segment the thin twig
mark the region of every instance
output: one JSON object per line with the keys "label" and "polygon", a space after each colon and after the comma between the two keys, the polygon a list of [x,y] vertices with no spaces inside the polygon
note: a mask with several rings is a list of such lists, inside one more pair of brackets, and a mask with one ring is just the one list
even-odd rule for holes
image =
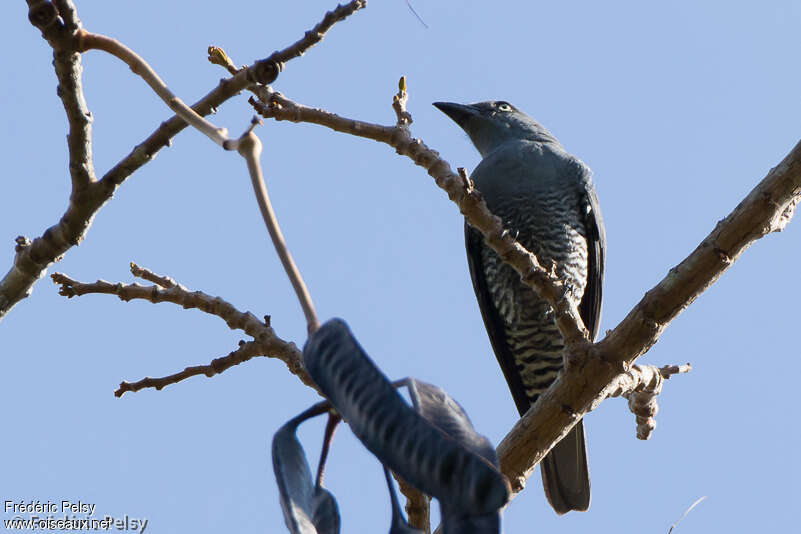
{"label": "thin twig", "polygon": [[336,8],[327,12],[321,22],[316,25],[309,31],[304,34],[304,37],[281,51],[273,54],[267,58],[267,61],[273,61],[280,64],[301,56],[310,48],[319,43],[334,24],[345,19],[357,11],[367,6],[366,0],[353,0],[347,4],[339,5]]}
{"label": "thin twig", "polygon": [[680,522],[700,503],[708,497],[702,496],[690,505],[684,512],[681,517],[672,524],[667,534],[671,534],[673,530],[677,525]]}
{"label": "thin twig", "polygon": [[274,246],[303,310],[307,324],[307,330],[309,334],[318,329],[320,325],[315,312],[313,302],[301,275],[288,249],[269,198],[259,162],[259,156],[261,152],[261,142],[254,134],[248,133],[240,139],[239,152],[246,160],[254,192],[263,218]]}
{"label": "thin twig", "polygon": [[409,0],[406,0],[406,4],[409,9],[415,16],[422,25],[427,29],[429,28],[428,26],[422,18],[416,11],[411,4]]}
{"label": "thin twig", "polygon": [[321,487],[323,483],[325,468],[326,463],[335,432],[338,425],[342,420],[341,416],[336,413],[332,409],[329,414],[324,434],[323,442],[315,481],[316,486]]}
{"label": "thin twig", "polygon": [[162,377],[156,378],[147,377],[135,382],[122,381],[114,393],[115,397],[120,397],[126,392],[136,392],[145,388],[154,388],[159,391],[166,386],[177,383],[191,377],[201,375],[211,377],[239,364],[258,356],[265,356],[262,345],[254,341],[243,342],[239,348],[225,356],[214,359],[209,364],[187,367],[182,371]]}
{"label": "thin twig", "polygon": [[178,285],[176,281],[169,277],[156,274],[148,269],[139,266],[131,261],[129,266],[131,273],[135,276],[154,283],[163,288],[168,289]]}
{"label": "thin twig", "polygon": [[[61,273],[54,273],[51,277],[55,283],[60,285],[59,294],[68,298],[90,294],[104,294],[115,295],[123,301],[144,300],[154,303],[169,302],[188,308],[195,308],[220,318],[233,330],[241,330],[253,338],[253,342],[257,344],[261,355],[278,358],[284,362],[291,373],[295,374],[302,382],[316,390],[316,386],[303,368],[301,352],[294,343],[285,341],[276,335],[272,327],[257,318],[250,312],[242,312],[220,297],[214,297],[199,291],[191,291],[178,283],[167,289],[157,286],[142,286],[138,284],[111,283],[101,280],[91,283],[78,282]],[[225,357],[216,360],[207,366],[199,366],[159,379],[144,379],[147,383],[141,387],[164,387],[170,383],[175,383],[188,377],[211,372],[215,374],[242,362],[238,361],[248,355],[256,356],[251,347],[241,348]],[[142,388],[133,386],[140,383],[135,383],[125,390],[134,391]],[[119,391],[121,395],[124,391],[122,385]]]}

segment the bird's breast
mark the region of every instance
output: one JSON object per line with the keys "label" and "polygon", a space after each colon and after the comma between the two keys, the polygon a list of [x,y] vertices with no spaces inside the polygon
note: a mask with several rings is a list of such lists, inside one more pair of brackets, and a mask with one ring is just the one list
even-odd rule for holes
{"label": "bird's breast", "polygon": [[[505,336],[529,396],[533,400],[553,381],[561,368],[563,341],[554,321],[550,306],[529,287],[522,282],[518,273],[503,262],[493,250],[482,245],[481,256],[485,279],[494,305],[504,325]],[[586,232],[578,205],[557,194],[540,196],[534,201],[530,199],[510,198],[497,202],[492,211],[503,219],[505,228],[512,232],[520,243],[535,254],[542,265],[549,270],[553,263],[557,275],[566,285],[569,297],[577,307],[586,288],[588,255]]]}

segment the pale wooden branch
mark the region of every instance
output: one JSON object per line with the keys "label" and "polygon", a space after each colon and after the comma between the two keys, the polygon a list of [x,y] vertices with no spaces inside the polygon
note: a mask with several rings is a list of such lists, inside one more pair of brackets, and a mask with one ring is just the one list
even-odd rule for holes
{"label": "pale wooden branch", "polygon": [[[90,294],[103,294],[116,295],[120,300],[127,301],[138,299],[155,303],[170,302],[186,308],[195,308],[220,318],[233,330],[240,330],[254,339],[225,357],[214,360],[209,365],[190,367],[167,377],[154,379],[147,378],[135,383],[122,382],[115,395],[120,396],[126,391],[136,391],[145,387],[161,388],[189,377],[201,374],[212,376],[257,355],[277,358],[283,361],[291,373],[297,376],[303,383],[316,390],[316,386],[303,368],[301,352],[294,343],[285,341],[277,336],[267,320],[261,321],[250,312],[242,312],[220,297],[214,297],[199,291],[191,291],[170,279],[156,275],[131,263],[131,271],[136,275],[147,273],[143,278],[156,278],[159,285],[145,286],[137,284],[110,283],[102,280],[91,283],[78,282],[61,273],[54,273],[51,277],[55,283],[60,285],[59,294],[68,298]],[[173,285],[166,287],[160,286],[162,282]]]}
{"label": "pale wooden branch", "polygon": [[[36,26],[53,49],[57,62],[62,60],[74,62],[73,66],[55,67],[64,71],[59,75],[60,89],[70,123],[70,171],[73,183],[81,186],[73,189],[68,208],[59,221],[23,248],[18,246],[11,270],[0,280],[0,321],[12,307],[31,293],[33,286],[45,273],[48,267],[84,238],[96,213],[111,198],[118,187],[134,172],[147,163],[164,147],[169,145],[171,139],[188,125],[176,115],[164,122],[142,143],[97,181],[91,164],[90,119],[80,92],[80,65],[78,59],[80,22],[71,0],[59,0],[53,3],[43,0],[27,0],[29,7],[29,21]],[[323,19],[298,41],[224,80],[191,107],[200,116],[207,116],[226,101],[254,83],[270,83],[278,76],[286,62],[301,55],[320,41],[332,26],[367,5],[363,0],[354,0],[326,13]],[[62,77],[75,83],[61,85]]]}
{"label": "pale wooden branch", "polygon": [[89,50],[101,50],[106,52],[126,63],[132,72],[141,77],[172,111],[179,117],[222,147],[228,139],[227,129],[217,127],[194,111],[172,92],[148,63],[131,49],[114,39],[104,35],[93,33],[80,29],[76,35],[78,52],[85,52]]}
{"label": "pale wooden branch", "polygon": [[[58,82],[57,92],[63,104],[68,121],[69,131],[67,138],[69,157],[69,171],[71,176],[73,197],[79,196],[81,191],[96,181],[92,157],[91,125],[93,120],[84,98],[82,86],[82,68],[80,54],[68,47],[63,49],[54,47],[54,67]],[[64,32],[80,31],[80,21],[70,0],[62,0],[57,4],[65,24]]]}
{"label": "pale wooden branch", "polygon": [[308,333],[310,334],[319,328],[320,324],[309,292],[287,246],[271,204],[259,161],[262,146],[260,140],[251,132],[240,139],[238,151],[246,160],[254,192],[264,221],[278,256],[296,294],[306,319]]}

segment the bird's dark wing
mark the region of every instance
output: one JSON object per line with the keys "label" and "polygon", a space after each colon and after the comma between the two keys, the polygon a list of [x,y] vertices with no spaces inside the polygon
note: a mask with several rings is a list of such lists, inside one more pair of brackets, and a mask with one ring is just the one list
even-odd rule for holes
{"label": "bird's dark wing", "polygon": [[484,246],[482,234],[465,222],[465,240],[469,269],[482,317],[497,359],[505,377],[517,408],[521,415],[527,411],[530,405],[518,370],[506,339],[505,328],[491,297],[482,265],[481,251]]}
{"label": "bird's dark wing", "polygon": [[585,168],[586,178],[583,182],[586,199],[586,216],[585,223],[588,252],[587,281],[582,299],[579,305],[579,313],[590,334],[590,341],[595,340],[600,324],[602,293],[606,244],[605,231],[597,197],[589,177],[589,170],[581,164]]}

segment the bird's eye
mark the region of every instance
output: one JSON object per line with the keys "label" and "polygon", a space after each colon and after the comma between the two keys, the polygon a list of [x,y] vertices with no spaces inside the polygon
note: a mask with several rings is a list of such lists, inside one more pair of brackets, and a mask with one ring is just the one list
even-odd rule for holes
{"label": "bird's eye", "polygon": [[512,107],[509,103],[505,102],[498,102],[496,105],[497,109],[501,111],[507,112],[512,111]]}

